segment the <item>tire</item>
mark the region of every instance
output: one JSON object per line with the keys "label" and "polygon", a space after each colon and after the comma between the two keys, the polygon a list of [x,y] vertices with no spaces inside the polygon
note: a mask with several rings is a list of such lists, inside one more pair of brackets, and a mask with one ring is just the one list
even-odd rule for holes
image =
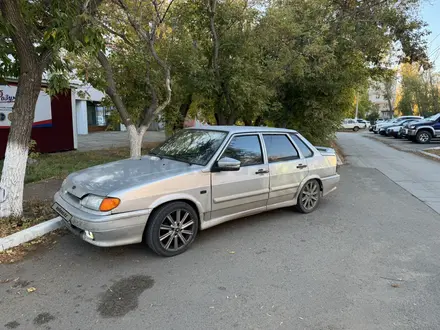
{"label": "tire", "polygon": [[374,134],[378,134],[378,132],[377,131],[373,131]]}
{"label": "tire", "polygon": [[357,127],[356,125],[353,129],[354,132],[357,132],[359,129],[358,125]]}
{"label": "tire", "polygon": [[178,201],[166,204],[160,207],[152,213],[152,218],[148,220],[145,236],[145,240],[150,249],[158,255],[166,257],[171,257],[183,253],[188,249],[195,239],[198,232],[199,222],[197,212],[187,203]]}
{"label": "tire", "polygon": [[[313,179],[306,182],[298,195],[297,203],[296,208],[299,212],[304,213],[309,213],[313,211],[318,207],[320,200],[321,196],[321,192],[320,185],[318,181]],[[313,205],[310,205],[309,202],[313,202]]]}
{"label": "tire", "polygon": [[420,143],[421,144],[426,144],[430,143],[431,139],[432,139],[432,135],[429,131],[425,130],[423,130],[418,132],[417,131],[416,138],[416,142]]}

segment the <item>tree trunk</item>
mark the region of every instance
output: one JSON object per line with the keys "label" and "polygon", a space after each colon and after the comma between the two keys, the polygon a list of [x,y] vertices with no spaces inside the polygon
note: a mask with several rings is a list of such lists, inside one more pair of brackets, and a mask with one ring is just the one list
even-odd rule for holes
{"label": "tree trunk", "polygon": [[147,129],[147,127],[146,126],[142,126],[138,129],[133,125],[127,126],[127,130],[129,134],[130,152],[130,158],[133,159],[140,159],[142,154],[142,150],[143,138]]}
{"label": "tree trunk", "polygon": [[184,123],[192,102],[192,94],[189,94],[186,99],[185,102],[180,105],[179,112],[180,118],[179,116],[179,121],[174,125],[173,130],[174,131],[185,128],[184,127]]}
{"label": "tree trunk", "polygon": [[13,216],[17,217],[22,215],[23,207],[23,190],[28,154],[29,144],[36,104],[40,90],[41,78],[41,74],[37,67],[36,72],[30,72],[20,75],[16,96],[16,101],[12,113],[12,118],[0,183],[0,187],[5,190],[6,200],[0,204],[0,217],[4,217]]}
{"label": "tree trunk", "polygon": [[0,7],[3,19],[11,25],[11,37],[17,52],[17,55],[20,66],[20,70],[16,95],[15,102],[12,113],[11,123],[5,155],[0,185],[4,192],[5,199],[0,201],[0,217],[16,216],[17,217],[22,215],[23,205],[23,192],[29,145],[36,104],[39,95],[41,84],[42,72],[47,61],[50,57],[50,52],[45,53],[41,58],[36,54],[33,43],[30,38],[20,10],[19,2],[12,0],[1,0]]}

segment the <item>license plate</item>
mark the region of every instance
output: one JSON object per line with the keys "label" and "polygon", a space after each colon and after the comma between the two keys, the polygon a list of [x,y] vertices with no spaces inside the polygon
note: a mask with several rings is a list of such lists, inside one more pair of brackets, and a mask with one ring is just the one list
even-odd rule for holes
{"label": "license plate", "polygon": [[70,224],[70,220],[72,219],[72,215],[69,213],[62,207],[59,204],[55,203],[52,205],[52,209],[53,209],[65,220]]}

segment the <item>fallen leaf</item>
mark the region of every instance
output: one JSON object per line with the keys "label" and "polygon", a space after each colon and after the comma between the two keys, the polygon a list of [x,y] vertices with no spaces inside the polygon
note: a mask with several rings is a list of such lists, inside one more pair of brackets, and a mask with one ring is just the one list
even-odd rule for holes
{"label": "fallen leaf", "polygon": [[394,288],[397,288],[401,286],[398,284],[392,284],[390,285]]}
{"label": "fallen leaf", "polygon": [[229,251],[230,254],[235,254],[235,251]]}
{"label": "fallen leaf", "polygon": [[34,287],[29,287],[28,289],[27,287],[27,292],[30,293],[34,292],[35,290],[36,292],[36,288]]}

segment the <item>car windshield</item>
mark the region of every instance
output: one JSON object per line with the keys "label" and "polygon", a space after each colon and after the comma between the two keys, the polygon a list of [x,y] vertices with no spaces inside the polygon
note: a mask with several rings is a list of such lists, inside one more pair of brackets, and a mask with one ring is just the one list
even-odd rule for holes
{"label": "car windshield", "polygon": [[424,121],[435,121],[440,118],[440,113],[438,113],[434,115],[426,118],[425,117]]}
{"label": "car windshield", "polygon": [[166,141],[160,146],[152,150],[149,154],[161,157],[203,166],[207,164],[217,150],[227,135],[227,133],[222,131],[204,130],[189,129],[185,130],[181,130]]}

